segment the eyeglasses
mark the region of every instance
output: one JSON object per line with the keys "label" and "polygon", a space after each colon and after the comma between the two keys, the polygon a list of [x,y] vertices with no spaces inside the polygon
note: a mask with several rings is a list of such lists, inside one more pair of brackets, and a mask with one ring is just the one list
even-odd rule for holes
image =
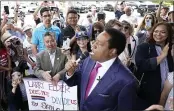
{"label": "eyeglasses", "polygon": [[51,17],[50,13],[49,15],[43,15],[44,18],[49,17]]}

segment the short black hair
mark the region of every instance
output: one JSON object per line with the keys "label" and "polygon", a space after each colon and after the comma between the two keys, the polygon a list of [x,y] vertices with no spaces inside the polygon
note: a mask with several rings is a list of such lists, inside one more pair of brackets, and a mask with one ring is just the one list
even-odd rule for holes
{"label": "short black hair", "polygon": [[46,7],[43,7],[40,11],[40,15],[42,16],[44,12],[49,11],[50,11],[50,9]]}
{"label": "short black hair", "polygon": [[67,17],[70,13],[77,14],[79,16],[76,10],[72,9],[67,12]]}
{"label": "short black hair", "polygon": [[109,49],[114,48],[117,50],[117,55],[119,55],[124,51],[126,44],[126,37],[123,33],[118,30],[114,28],[108,28],[104,30],[110,35],[110,39],[108,41],[109,45]]}
{"label": "short black hair", "polygon": [[56,38],[55,37],[55,33],[53,32],[46,32],[44,35],[44,37],[49,36],[54,37],[55,40]]}

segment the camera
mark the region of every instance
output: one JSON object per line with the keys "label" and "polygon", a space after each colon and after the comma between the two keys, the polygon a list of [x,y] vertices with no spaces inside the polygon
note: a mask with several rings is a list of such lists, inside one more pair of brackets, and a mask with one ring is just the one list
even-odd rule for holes
{"label": "camera", "polygon": [[19,38],[15,37],[9,40],[10,43],[7,47],[11,49],[11,50],[16,54],[12,55],[16,57],[23,56],[24,52],[23,49],[23,45],[20,40]]}

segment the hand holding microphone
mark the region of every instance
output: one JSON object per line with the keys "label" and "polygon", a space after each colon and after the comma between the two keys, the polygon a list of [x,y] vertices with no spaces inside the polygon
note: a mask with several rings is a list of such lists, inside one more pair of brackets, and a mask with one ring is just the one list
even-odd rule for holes
{"label": "hand holding microphone", "polygon": [[84,54],[83,54],[79,57],[80,58],[75,61],[73,60],[68,61],[65,66],[66,71],[67,71],[69,76],[71,76],[74,72],[77,67],[79,62],[82,60],[83,60],[89,56],[89,53],[88,52],[84,52]]}

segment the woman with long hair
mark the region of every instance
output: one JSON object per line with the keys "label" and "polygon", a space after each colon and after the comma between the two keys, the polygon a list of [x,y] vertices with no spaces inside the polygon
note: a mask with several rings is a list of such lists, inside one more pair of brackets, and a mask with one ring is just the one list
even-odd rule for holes
{"label": "woman with long hair", "polygon": [[136,75],[136,76],[140,81],[141,85],[140,86],[140,91],[139,93],[140,97],[141,97],[147,101],[147,105],[149,106],[153,104],[158,104],[159,100],[160,100],[160,96],[163,89],[165,80],[167,79],[167,75],[168,73],[173,71],[173,60],[171,54],[172,42],[171,44],[172,34],[172,29],[170,25],[170,24],[163,22],[156,24],[153,28],[147,43],[143,43],[137,47],[137,50],[135,58],[136,65],[138,69]]}
{"label": "woman with long hair", "polygon": [[135,32],[135,34],[139,39],[139,44],[140,44],[146,41],[147,39],[148,37],[149,39],[150,33],[151,31],[153,26],[157,23],[156,17],[152,14],[149,14],[145,15],[142,21],[138,27],[137,28]]}

